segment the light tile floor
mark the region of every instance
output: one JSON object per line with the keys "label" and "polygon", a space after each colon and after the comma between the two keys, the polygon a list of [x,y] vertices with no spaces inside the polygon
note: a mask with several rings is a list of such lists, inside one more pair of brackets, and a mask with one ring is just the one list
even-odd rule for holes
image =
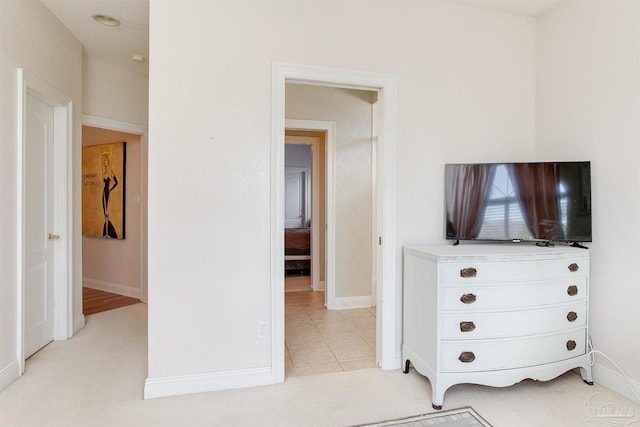
{"label": "light tile floor", "polygon": [[376,327],[376,307],[358,309],[338,310],[327,310],[324,306],[325,292],[303,291],[285,292],[285,343],[286,347],[285,364],[285,373],[287,377],[372,368],[376,366],[375,353]]}

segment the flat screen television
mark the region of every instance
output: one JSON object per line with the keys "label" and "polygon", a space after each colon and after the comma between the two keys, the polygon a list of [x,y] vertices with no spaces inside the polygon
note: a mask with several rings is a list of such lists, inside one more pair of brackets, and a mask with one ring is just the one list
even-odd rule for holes
{"label": "flat screen television", "polygon": [[458,241],[463,240],[510,241],[526,241],[549,243],[562,242],[578,245],[592,240],[590,161],[572,162],[492,163],[460,164],[446,164],[445,172],[446,239]]}

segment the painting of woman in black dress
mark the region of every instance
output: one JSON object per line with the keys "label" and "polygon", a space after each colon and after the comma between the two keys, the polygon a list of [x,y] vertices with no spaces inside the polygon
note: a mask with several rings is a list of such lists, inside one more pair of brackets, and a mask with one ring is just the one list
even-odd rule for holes
{"label": "painting of woman in black dress", "polygon": [[83,207],[83,236],[98,237],[105,239],[124,239],[125,233],[124,211],[125,179],[125,154],[126,142],[104,144],[83,147],[82,203]]}
{"label": "painting of woman in black dress", "polygon": [[102,154],[102,173],[103,179],[102,202],[102,206],[104,218],[104,223],[102,233],[102,237],[107,238],[118,238],[117,233],[110,219],[109,204],[110,193],[118,186],[118,180],[116,174],[113,172],[110,152],[106,152]]}

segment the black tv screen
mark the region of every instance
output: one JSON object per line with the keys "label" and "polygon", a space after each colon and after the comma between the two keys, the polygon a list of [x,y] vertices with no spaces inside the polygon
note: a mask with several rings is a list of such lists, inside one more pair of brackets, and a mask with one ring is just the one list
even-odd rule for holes
{"label": "black tv screen", "polygon": [[563,242],[579,243],[592,241],[590,161],[574,162],[494,163],[460,164],[446,164],[445,172],[446,239],[451,240],[485,240]]}

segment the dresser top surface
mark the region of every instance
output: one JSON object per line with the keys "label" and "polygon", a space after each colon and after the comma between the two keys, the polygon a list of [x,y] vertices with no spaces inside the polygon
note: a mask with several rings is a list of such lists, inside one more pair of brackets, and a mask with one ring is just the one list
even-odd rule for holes
{"label": "dresser top surface", "polygon": [[417,256],[442,260],[457,260],[469,258],[484,259],[503,259],[528,258],[533,257],[543,259],[551,259],[556,258],[588,256],[589,252],[587,249],[566,246],[540,247],[533,244],[509,243],[504,244],[479,244],[457,245],[447,244],[425,245],[413,245],[404,247],[405,253],[409,253]]}

